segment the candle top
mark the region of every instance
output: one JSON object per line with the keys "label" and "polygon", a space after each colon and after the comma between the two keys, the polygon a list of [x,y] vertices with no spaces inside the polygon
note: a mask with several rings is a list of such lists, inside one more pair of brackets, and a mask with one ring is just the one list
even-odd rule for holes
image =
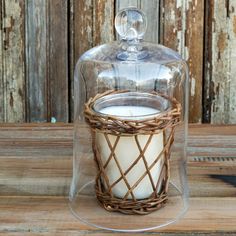
{"label": "candle top", "polygon": [[111,106],[103,108],[98,112],[100,113],[119,117],[123,117],[130,120],[135,120],[149,118],[161,112],[157,109],[151,108],[152,107],[140,106],[128,106],[122,105],[124,106],[118,105],[116,106]]}
{"label": "candle top", "polygon": [[162,112],[166,112],[169,108],[169,104],[168,100],[158,95],[148,93],[136,92],[120,92],[122,93],[110,94],[101,97],[96,100],[93,106],[93,110],[101,115],[108,115],[122,119],[127,120],[142,120],[151,119],[157,116]]}

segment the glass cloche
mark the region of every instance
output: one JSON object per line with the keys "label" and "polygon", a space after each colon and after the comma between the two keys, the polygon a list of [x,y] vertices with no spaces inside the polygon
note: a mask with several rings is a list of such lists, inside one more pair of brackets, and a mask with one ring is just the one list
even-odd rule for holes
{"label": "glass cloche", "polygon": [[143,38],[147,26],[146,17],[143,12],[136,8],[131,7],[120,11],[115,17],[115,28],[121,40],[98,46],[84,53],[78,61],[75,68],[75,82],[74,86],[75,96],[74,139],[73,174],[69,197],[71,210],[76,217],[89,225],[108,230],[133,232],[154,229],[167,225],[178,220],[186,211],[188,207],[188,190],[186,174],[186,152],[188,109],[188,68],[185,61],[174,51],[161,45],[144,42]]}

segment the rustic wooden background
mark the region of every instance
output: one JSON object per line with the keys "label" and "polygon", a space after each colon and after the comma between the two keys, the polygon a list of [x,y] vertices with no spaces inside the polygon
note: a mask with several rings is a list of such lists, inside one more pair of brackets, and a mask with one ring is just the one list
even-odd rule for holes
{"label": "rustic wooden background", "polygon": [[115,12],[122,8],[130,5],[137,6],[146,12],[149,24],[145,40],[161,43],[180,52],[189,63],[191,80],[190,93],[190,121],[200,123],[236,123],[236,68],[234,64],[236,60],[236,0],[86,0],[0,0],[0,122],[31,122],[60,121],[65,122],[72,121],[73,113],[73,69],[76,61],[83,52],[92,47],[115,39],[113,24]]}

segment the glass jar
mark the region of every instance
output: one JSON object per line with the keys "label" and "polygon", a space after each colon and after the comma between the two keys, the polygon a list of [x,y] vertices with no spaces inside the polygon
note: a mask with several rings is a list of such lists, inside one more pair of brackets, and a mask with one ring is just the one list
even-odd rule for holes
{"label": "glass jar", "polygon": [[179,219],[186,211],[188,207],[188,188],[186,174],[186,153],[188,110],[188,68],[186,62],[174,51],[161,45],[144,42],[142,39],[145,33],[147,24],[145,14],[136,8],[126,8],[118,13],[115,19],[115,27],[121,40],[93,48],[82,55],[75,67],[75,101],[73,175],[70,191],[70,207],[74,215],[82,221],[90,225],[109,230],[133,232],[154,229],[167,225]]}

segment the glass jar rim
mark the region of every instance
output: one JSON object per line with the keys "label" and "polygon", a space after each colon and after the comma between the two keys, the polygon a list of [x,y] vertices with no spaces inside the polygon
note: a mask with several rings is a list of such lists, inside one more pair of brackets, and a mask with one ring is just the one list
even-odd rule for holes
{"label": "glass jar rim", "polygon": [[[93,112],[101,116],[111,116],[116,117],[120,119],[131,120],[142,120],[150,118],[153,118],[160,115],[162,112],[166,112],[170,110],[171,109],[169,100],[159,95],[150,93],[140,92],[134,92],[130,91],[132,92],[128,92],[112,94],[106,95],[102,97],[97,99],[94,103],[92,107]],[[112,107],[114,106],[125,106],[140,107],[153,108],[151,109],[158,111],[156,112],[151,112],[147,114],[137,115],[122,115],[110,114],[102,112],[103,109],[108,107]]]}

